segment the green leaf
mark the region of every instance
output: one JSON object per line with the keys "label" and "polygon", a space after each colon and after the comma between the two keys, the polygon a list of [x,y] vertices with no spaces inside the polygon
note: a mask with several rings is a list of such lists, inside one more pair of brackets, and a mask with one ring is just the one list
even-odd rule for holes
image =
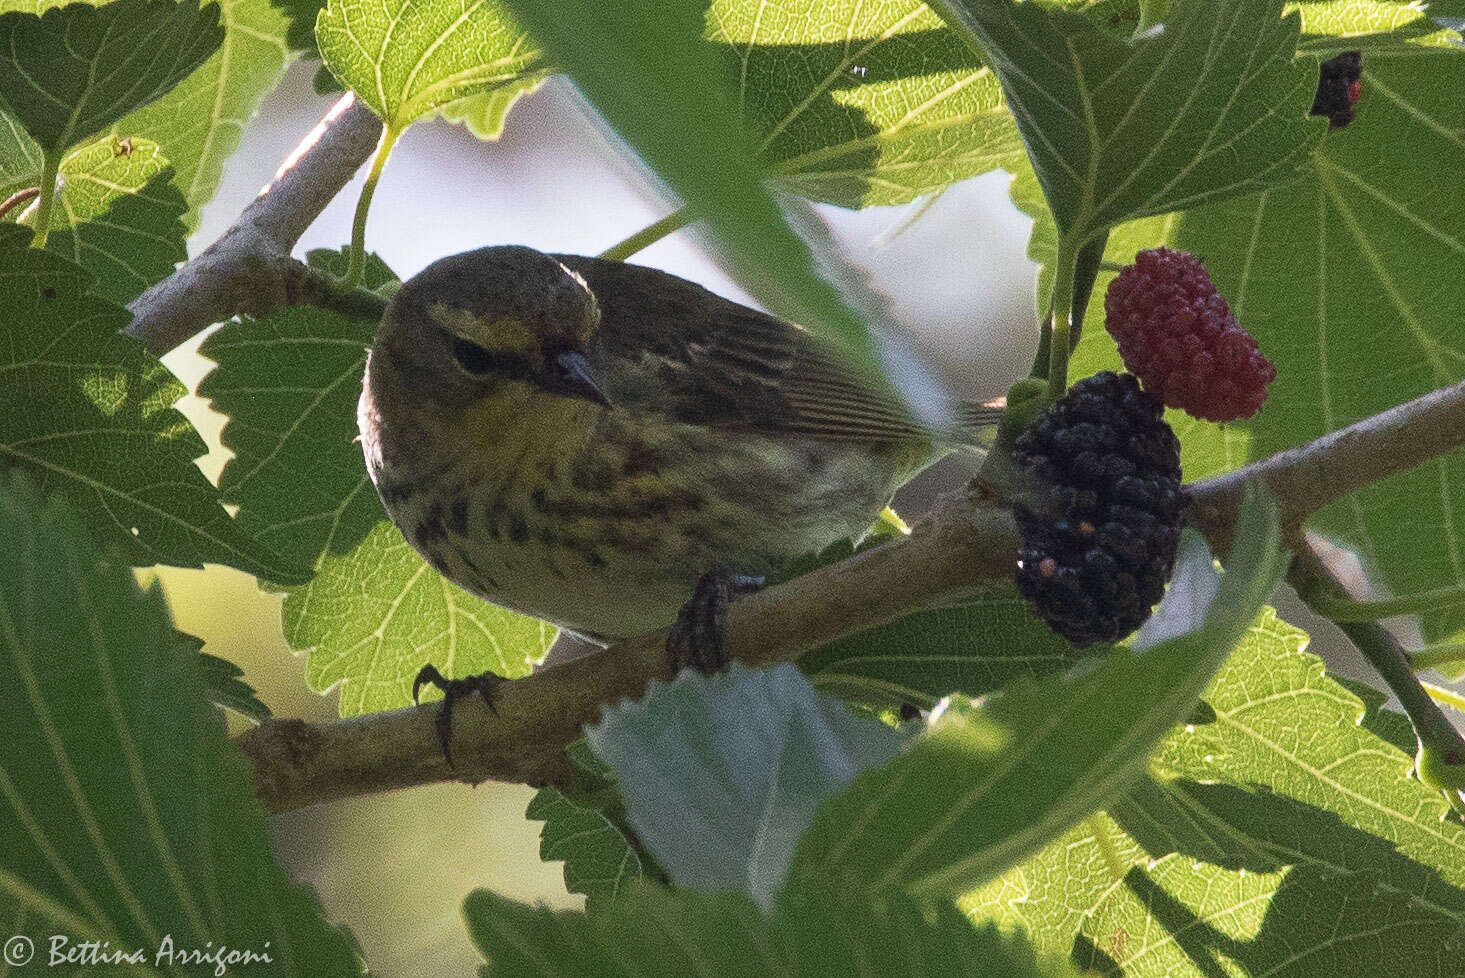
{"label": "green leaf", "polygon": [[220,475],[220,490],[225,501],[239,506],[238,523],[303,571],[318,568],[322,557],[349,553],[386,517],[366,470],[357,432],[356,408],[374,326],[320,308],[287,307],[260,319],[228,323],[206,339],[199,351],[218,365],[199,385],[197,392],[228,418],[221,434],[221,443],[233,453]]}
{"label": "green leaf", "polygon": [[[1325,876],[1367,873],[1377,889],[1400,895],[1423,911],[1447,920],[1465,920],[1465,889],[1457,885],[1461,867],[1458,853],[1451,853],[1450,838],[1459,824],[1446,821],[1429,857],[1437,861],[1429,864],[1400,850],[1390,838],[1359,829],[1329,809],[1271,790],[1269,785],[1204,782],[1157,772],[1151,780],[1140,783],[1110,807],[1110,814],[1153,860],[1175,854],[1230,870],[1268,873],[1294,866],[1306,866]],[[1370,790],[1369,797],[1414,795],[1426,801],[1424,808],[1437,820],[1439,795],[1422,789],[1416,780],[1413,791],[1397,792]],[[1420,834],[1413,814],[1390,816],[1409,835]],[[1334,731],[1326,730],[1319,739],[1332,740]]]}
{"label": "green leaf", "polygon": [[[180,219],[188,206],[173,183],[173,170],[155,142],[139,138],[121,139],[108,135],[70,151],[60,162],[60,179],[47,247],[85,267],[98,278],[93,291],[117,303],[128,303],[147,287],[167,276],[186,256],[185,229]],[[38,187],[42,181],[43,162],[39,146],[0,107],[0,183],[7,193],[25,187]],[[8,133],[14,139],[11,147],[3,137]],[[35,216],[27,214],[28,224],[33,225]]]}
{"label": "green leaf", "polygon": [[[325,0],[277,0],[275,5],[283,11],[289,21],[285,34],[285,39],[291,52],[303,52],[310,56],[319,57],[316,41],[315,30],[317,19],[326,6]],[[327,70],[322,73],[334,83],[334,77]],[[316,81],[319,82],[321,72],[317,72]],[[316,92],[324,93],[317,85]]]}
{"label": "green leaf", "polygon": [[168,92],[210,57],[223,39],[217,3],[200,8],[195,0],[116,0],[100,8],[82,3],[46,10],[42,15],[14,11],[0,15],[0,96],[45,152],[59,154]]}
{"label": "green leaf", "polygon": [[852,207],[903,203],[984,171],[1017,163],[1023,148],[995,77],[981,58],[924,5],[910,0],[790,0],[775,7],[732,0],[714,0],[707,14],[707,30],[750,132],[757,135],[759,153],[774,186],[814,199]]}
{"label": "green leaf", "polygon": [[[1081,962],[1098,962],[1098,951],[1118,959],[1128,975],[1212,975],[1216,968],[1175,964],[1186,948],[1242,962],[1249,974],[1458,974],[1434,962],[1379,966],[1375,950],[1408,963],[1422,947],[1437,948],[1460,938],[1465,912],[1465,827],[1446,813],[1440,794],[1411,779],[1413,740],[1405,717],[1381,709],[1382,698],[1376,691],[1350,688],[1323,674],[1321,661],[1303,651],[1307,635],[1267,612],[1211,683],[1197,717],[1171,734],[1155,757],[1155,779],[1140,782],[1109,808],[1117,823],[1101,820],[1128,875],[1118,887],[1089,825],[1070,834],[998,881],[961,900],[968,913],[1024,927],[1043,950],[1075,949]],[[1360,963],[1315,957],[1341,947]],[[1437,960],[1455,968],[1461,958],[1442,952]],[[1284,970],[1295,954],[1305,971]],[[1378,935],[1366,935],[1370,918]]]}
{"label": "green leaf", "polygon": [[[233,454],[220,475],[221,496],[239,507],[239,523],[302,568],[316,569],[322,556],[351,552],[385,516],[366,471],[357,438],[356,407],[375,325],[314,307],[286,307],[268,316],[226,324],[206,338],[199,351],[218,365],[198,385],[198,395],[211,399],[213,408],[228,417],[220,441]],[[397,280],[395,274],[374,254],[367,257],[363,286],[375,290]],[[313,250],[306,257],[311,266],[339,276],[347,263],[341,251]]]}
{"label": "green leaf", "polygon": [[200,653],[200,664],[206,697],[215,704],[233,711],[248,719],[258,723],[270,718],[272,712],[258,697],[255,689],[243,679],[244,672],[240,667],[226,659],[206,653]]}
{"label": "green leaf", "polygon": [[[1218,975],[1281,975],[1290,978],[1359,978],[1399,974],[1458,978],[1461,943],[1460,919],[1434,914],[1366,873],[1329,873],[1310,865],[1254,869],[1217,866],[1174,854],[1153,860],[1105,816],[1097,816],[997,882],[959,901],[969,917],[1024,929],[1042,953],[1071,952],[1075,964],[1094,973],[1140,978],[1213,978]],[[1123,876],[1112,874],[1092,831],[1094,824],[1102,825]]]}
{"label": "green leaf", "polygon": [[398,133],[419,118],[447,104],[521,78],[540,67],[541,56],[530,41],[491,0],[456,0],[447,3],[428,0],[331,0],[317,19],[316,35],[323,62],[342,83],[355,92],[381,118],[389,130]]}
{"label": "green leaf", "polygon": [[[1305,634],[1269,616],[1261,623],[1264,640],[1247,644],[1220,670],[1205,697],[1212,718],[1173,733],[1155,757],[1160,795],[1234,850],[1244,847],[1281,863],[1311,864],[1326,872],[1367,871],[1382,885],[1405,894],[1440,914],[1465,919],[1465,826],[1446,816],[1447,806],[1438,793],[1409,776],[1414,758],[1369,729],[1384,698],[1369,690],[1366,701],[1324,674],[1322,661],[1304,652]],[[1138,798],[1132,820],[1154,823],[1162,808]]]}
{"label": "green leaf", "polygon": [[196,71],[156,102],[128,116],[112,128],[119,137],[147,137],[160,145],[174,168],[174,179],[190,208],[184,220],[190,231],[197,227],[200,208],[212,197],[220,179],[225,159],[234,151],[264,96],[276,87],[287,64],[286,20],[276,0],[229,0],[223,5],[224,42],[218,51]]}
{"label": "green leaf", "polygon": [[55,499],[45,504],[25,482],[12,477],[0,495],[0,666],[8,681],[0,685],[0,836],[8,841],[0,860],[0,916],[47,955],[54,933],[72,941],[110,941],[114,950],[144,949],[147,966],[167,938],[176,950],[226,947],[271,955],[270,973],[310,976],[360,975],[363,971],[350,939],[324,923],[312,894],[290,883],[272,860],[266,816],[255,793],[252,766],[225,738],[221,715],[207,700],[197,655],[174,632],[160,591],[139,592],[128,569],[100,562],[75,513]]}
{"label": "green leaf", "polygon": [[943,15],[992,58],[1058,227],[1080,245],[1093,234],[1125,221],[1242,194],[1292,178],[1326,126],[1320,120],[1304,121],[1318,81],[1311,61],[1293,61],[1299,17],[1281,17],[1282,0],[1190,0],[1173,4],[1163,31],[1126,42],[1079,15],[1034,2],[937,0]]}
{"label": "green leaf", "polygon": [[578,804],[554,787],[548,786],[539,790],[531,800],[525,814],[531,820],[542,821],[540,856],[543,861],[564,860],[564,883],[569,892],[585,894],[588,908],[595,910],[604,902],[619,896],[631,883],[644,875],[641,859],[620,830],[601,811]]}
{"label": "green leaf", "polygon": [[1076,978],[1076,973],[1062,960],[1038,957],[1023,937],[1002,935],[993,927],[974,927],[949,905],[925,909],[897,896],[879,903],[827,887],[811,888],[785,898],[773,916],[765,916],[752,900],[740,894],[657,889],[639,884],[625,897],[590,915],[528,906],[480,889],[469,895],[463,908],[474,942],[489,961],[483,972],[486,978],[556,978],[567,975],[654,978],[683,978],[689,974],[790,978],[838,975],[921,974],[973,978]]}
{"label": "green leaf", "polygon": [[1075,943],[1074,961],[1080,968],[1099,973],[1122,973],[1128,978],[1198,976],[1231,973],[1299,978],[1372,978],[1379,975],[1456,976],[1462,974],[1457,958],[1464,950],[1458,922],[1420,911],[1401,894],[1380,889],[1367,874],[1328,876],[1309,868],[1291,867],[1265,874],[1227,870],[1172,856],[1143,871],[1134,868],[1088,916]]}
{"label": "green leaf", "polygon": [[[213,56],[166,94],[112,126],[115,138],[147,139],[160,145],[174,169],[174,182],[187,199],[189,210],[184,219],[189,230],[196,228],[199,210],[211,197],[219,181],[224,160],[232,153],[264,95],[274,88],[286,68],[285,16],[275,0],[229,0],[223,7],[224,42]],[[40,174],[41,153],[10,114],[0,109],[0,179],[12,179],[14,172]],[[0,0],[0,10],[22,8],[36,13],[65,2]],[[313,33],[314,13],[309,26]],[[13,182],[7,189],[19,189]]]}
{"label": "green leaf", "polygon": [[685,671],[671,684],[654,683],[645,699],[605,710],[600,725],[585,727],[586,741],[618,776],[632,828],[678,885],[709,890],[740,890],[767,907],[784,879],[797,842],[822,800],[849,782],[863,768],[888,762],[899,750],[901,736],[882,723],[857,716],[835,698],[817,694],[794,666],[786,664],[764,672],[751,672],[735,663],[728,672],[714,675]]}
{"label": "green leaf", "polygon": [[[284,634],[291,647],[308,655],[306,682],[322,694],[340,685],[338,708],[343,717],[412,705],[411,682],[422,666],[431,662],[450,679],[490,671],[507,678],[526,675],[547,652],[558,632],[554,626],[492,605],[464,591],[438,574],[412,549],[392,522],[377,522],[360,545],[346,555],[322,559],[318,575],[308,584],[287,593],[283,610]],[[434,698],[436,692],[425,688],[423,700]]]}
{"label": "green leaf", "polygon": [[[1354,122],[1324,139],[1301,180],[1265,193],[1116,228],[1105,257],[1128,264],[1137,249],[1164,244],[1203,256],[1216,286],[1279,370],[1267,402],[1253,419],[1216,427],[1172,412],[1187,479],[1198,479],[1295,446],[1465,377],[1464,278],[1454,273],[1465,254],[1465,199],[1435,177],[1465,168],[1465,104],[1456,96],[1465,82],[1463,52],[1414,48],[1408,56],[1372,55],[1365,60],[1365,91]],[[1458,452],[1371,485],[1313,516],[1308,526],[1359,553],[1384,593],[1401,596],[1459,583],[1458,555],[1465,546],[1465,459]],[[1075,358],[1076,376],[1117,364],[1113,341],[1098,329],[1089,329]],[[1444,637],[1461,623],[1454,614],[1425,615],[1427,639]],[[1111,275],[1104,273],[1089,309],[1090,322],[1101,322],[1103,296]],[[1040,258],[1051,254],[1051,227],[1035,234],[1031,251]]]}
{"label": "green leaf", "polygon": [[[794,0],[774,10],[733,0],[718,0],[708,8],[704,33],[713,43],[722,73],[736,87],[738,103],[751,131],[758,133],[760,155],[774,186],[814,199],[851,207],[903,203],[979,173],[1015,162],[1022,154],[1021,143],[994,76],[982,61],[923,5],[912,0],[883,0],[879,2]],[[497,138],[511,103],[541,79],[532,77],[442,107],[438,113],[453,122],[465,122],[479,138]],[[287,1],[292,48],[313,51],[315,18],[322,5],[314,0]]]}
{"label": "green leaf", "polygon": [[1298,51],[1317,54],[1325,58],[1347,50],[1361,50],[1369,61],[1374,55],[1407,56],[1421,47],[1456,47],[1460,45],[1462,23],[1458,15],[1465,12],[1465,6],[1453,0],[1422,5],[1394,0],[1352,0],[1345,5],[1326,0],[1312,0],[1294,5],[1302,19],[1302,36]]}
{"label": "green leaf", "polygon": [[921,612],[830,644],[801,656],[799,663],[817,689],[877,708],[911,704],[927,709],[952,691],[975,697],[1025,677],[1038,677],[1068,668],[1080,659],[1078,651],[1033,614],[1027,602],[1014,594],[992,594],[959,606]]}
{"label": "green leaf", "polygon": [[[44,162],[41,148],[26,131],[15,116],[0,106],[0,193],[6,198],[18,190],[37,187]],[[18,215],[12,212],[12,219]]]}
{"label": "green leaf", "polygon": [[0,467],[29,470],[45,491],[62,494],[75,505],[100,544],[132,563],[197,566],[204,562],[224,563],[269,579],[298,582],[304,577],[241,529],[224,510],[215,491],[192,461],[205,450],[204,442],[172,406],[185,389],[140,343],[118,332],[131,319],[126,310],[88,294],[90,275],[61,257],[28,247],[30,234],[23,228],[0,227],[0,263],[8,272],[0,282],[0,351]]}
{"label": "green leaf", "polygon": [[[1195,601],[1196,584],[1177,582],[1134,648],[1117,648],[1085,675],[1019,682],[975,706],[951,704],[933,714],[928,733],[890,766],[868,773],[824,805],[800,847],[795,872],[808,867],[874,893],[904,890],[931,901],[954,897],[1016,864],[1104,804],[1142,773],[1149,755],[1174,725],[1186,719],[1201,691],[1242,636],[1285,569],[1274,504],[1255,495],[1247,503],[1228,572],[1206,600]],[[1177,576],[1213,574],[1204,542],[1189,532]]]}
{"label": "green leaf", "polygon": [[858,285],[859,275],[831,254],[819,256],[842,286],[839,290],[819,274],[809,245],[795,233],[762,181],[764,175],[755,146],[740,117],[736,90],[714,47],[704,40],[704,10],[699,4],[668,6],[648,0],[587,5],[573,0],[506,0],[507,6],[601,112],[610,125],[706,224],[726,253],[728,267],[772,312],[811,328],[823,340],[842,348],[873,382],[881,376],[864,325],[882,321],[881,303]]}
{"label": "green leaf", "polygon": [[176,638],[182,647],[191,654],[197,656],[206,697],[217,706],[229,709],[257,723],[269,718],[272,711],[256,696],[256,690],[243,679],[243,669],[226,659],[202,651],[204,644],[203,639],[178,631]]}
{"label": "green leaf", "polygon": [[120,141],[108,135],[65,156],[59,169],[64,183],[53,217],[48,249],[67,256],[98,277],[92,291],[118,304],[129,302],[149,286],[171,274],[177,264],[187,257],[184,243],[186,231],[181,220],[188,206],[173,182],[173,170],[155,143],[140,138]]}
{"label": "green leaf", "polygon": [[437,113],[450,122],[464,124],[477,138],[495,141],[502,133],[508,114],[519,99],[537,90],[548,77],[548,71],[532,73],[515,81],[498,85],[486,92],[476,94],[442,106]]}
{"label": "green leaf", "polygon": [[[536,90],[551,73],[546,69],[539,72],[531,72],[515,81],[494,85],[488,91],[475,94],[441,106],[437,111],[447,121],[464,124],[479,139],[496,140],[501,134],[509,111],[520,98]],[[318,18],[327,5],[323,0],[280,0],[280,5],[290,19],[286,37],[291,49],[318,56],[315,31]],[[343,91],[342,85],[326,66],[321,65],[313,80],[313,87],[318,94]]]}

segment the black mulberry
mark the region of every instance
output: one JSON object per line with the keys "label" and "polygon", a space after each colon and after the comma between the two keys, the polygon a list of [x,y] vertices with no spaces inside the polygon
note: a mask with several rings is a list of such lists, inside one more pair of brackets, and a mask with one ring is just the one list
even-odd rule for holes
{"label": "black mulberry", "polygon": [[1362,52],[1356,50],[1342,53],[1321,63],[1318,88],[1309,115],[1329,117],[1331,128],[1340,128],[1351,122],[1355,114],[1354,107],[1361,95]]}
{"label": "black mulberry", "polygon": [[1142,625],[1162,596],[1175,562],[1185,498],[1181,483],[1178,440],[1163,419],[1161,401],[1142,390],[1133,375],[1103,372],[1076,383],[1064,398],[1047,409],[1014,443],[1014,459],[1020,472],[1014,511],[1022,537],[1016,577],[1018,589],[1055,631],[1079,647],[1118,640]]}

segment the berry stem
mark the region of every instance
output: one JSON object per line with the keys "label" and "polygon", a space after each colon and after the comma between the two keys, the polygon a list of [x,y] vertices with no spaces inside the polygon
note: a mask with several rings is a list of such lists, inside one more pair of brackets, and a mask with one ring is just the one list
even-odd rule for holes
{"label": "berry stem", "polygon": [[[1071,321],[1069,343],[1070,354],[1077,347],[1081,334],[1086,312],[1098,274],[1102,267],[1109,264],[1102,261],[1109,233],[1104,231],[1089,239],[1088,243],[1078,250],[1075,259],[1075,271],[1070,316]],[[1034,378],[1045,379],[1047,375],[1051,343],[1052,295],[1040,334],[1040,339],[1030,376]]]}
{"label": "berry stem", "polygon": [[1365,622],[1405,614],[1412,614],[1455,607],[1465,603],[1465,590],[1458,585],[1421,592],[1403,597],[1378,600],[1356,600],[1327,593],[1309,596],[1308,601],[1318,613],[1336,622]]}
{"label": "berry stem", "polygon": [[1106,229],[1088,239],[1087,243],[1077,249],[1075,256],[1075,274],[1071,297],[1069,350],[1071,354],[1077,347],[1080,340],[1088,306],[1092,296],[1099,270],[1106,249],[1109,233]]}
{"label": "berry stem", "polygon": [[34,218],[34,228],[31,246],[35,248],[44,248],[48,238],[51,222],[51,216],[54,204],[61,156],[60,151],[48,151],[43,152],[43,165],[39,188],[39,193]]}
{"label": "berry stem", "polygon": [[40,187],[29,187],[17,191],[0,203],[0,220],[4,219],[15,208],[32,200],[39,196]]}
{"label": "berry stem", "polygon": [[694,219],[687,208],[683,207],[658,221],[643,228],[602,252],[598,257],[610,260],[623,261],[661,239],[691,223]]}
{"label": "berry stem", "polygon": [[351,245],[346,273],[337,285],[339,291],[348,292],[362,284],[366,263],[365,230],[371,201],[387,160],[401,131],[388,125],[383,127],[379,142],[359,198],[353,221]]}
{"label": "berry stem", "polygon": [[1415,670],[1420,671],[1456,664],[1465,665],[1465,643],[1442,643],[1428,646],[1422,649],[1410,653],[1412,663]]}
{"label": "berry stem", "polygon": [[1051,308],[1049,354],[1047,376],[1050,399],[1057,401],[1067,391],[1067,370],[1071,348],[1070,327],[1072,312],[1076,255],[1077,250],[1070,234],[1060,236],[1055,269],[1055,278]]}

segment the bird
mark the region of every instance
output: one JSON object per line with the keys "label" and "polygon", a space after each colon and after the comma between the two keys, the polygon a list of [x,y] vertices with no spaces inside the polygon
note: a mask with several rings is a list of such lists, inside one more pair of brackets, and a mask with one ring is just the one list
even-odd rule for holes
{"label": "bird", "polygon": [[[493,604],[543,620],[599,644],[673,625],[668,651],[673,672],[689,664],[710,672],[724,665],[720,617],[735,594],[811,552],[867,530],[898,487],[948,451],[976,447],[996,411],[973,406],[952,431],[932,432],[914,421],[895,397],[869,383],[796,324],[740,304],[664,271],[619,261],[497,244],[441,258],[401,285],[382,314],[367,361],[357,418],[367,469],[387,512],[410,544],[444,577]],[[414,680],[413,699],[426,682],[445,689],[445,714],[455,697],[477,691],[492,705],[495,676],[447,679],[429,665]]]}

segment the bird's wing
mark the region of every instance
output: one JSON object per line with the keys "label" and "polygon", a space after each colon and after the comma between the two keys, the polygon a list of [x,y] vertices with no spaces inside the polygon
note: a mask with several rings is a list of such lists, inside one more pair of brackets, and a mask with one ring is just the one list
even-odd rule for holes
{"label": "bird's wing", "polygon": [[819,350],[808,332],[782,320],[715,295],[700,286],[659,270],[596,258],[556,255],[557,259],[583,277],[600,304],[601,323],[592,344],[592,360],[603,359],[608,377],[600,378],[612,400],[664,412],[679,419],[706,425],[795,434],[826,440],[901,441],[930,438],[893,398],[872,390],[834,358]]}

